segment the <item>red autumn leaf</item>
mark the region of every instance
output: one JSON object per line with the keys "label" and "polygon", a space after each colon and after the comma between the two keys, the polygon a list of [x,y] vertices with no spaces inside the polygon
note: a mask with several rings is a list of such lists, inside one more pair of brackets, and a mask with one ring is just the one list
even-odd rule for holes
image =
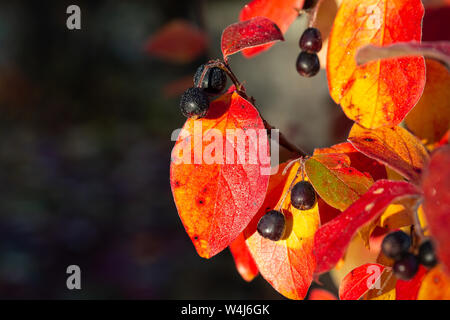
{"label": "red autumn leaf", "polygon": [[221,47],[224,59],[225,61],[228,56],[247,48],[249,48],[272,42],[279,40],[284,41],[283,35],[277,25],[269,19],[262,17],[256,17],[251,19],[233,24],[229,26],[223,31],[221,41]]}
{"label": "red autumn leaf", "polygon": [[424,11],[420,0],[400,0],[392,1],[388,0],[370,1],[348,0],[342,2],[337,14],[329,40],[327,59],[327,69],[328,83],[331,96],[336,103],[340,104],[347,116],[367,128],[377,128],[383,126],[391,126],[399,124],[418,101],[422,93],[425,83],[425,66],[423,57],[409,57],[371,62],[363,66],[357,66],[355,59],[356,51],[361,47],[369,44],[383,46],[399,42],[420,41],[421,33],[421,23]]}
{"label": "red autumn leaf", "polygon": [[345,276],[341,282],[339,289],[339,298],[342,300],[357,300],[361,298],[365,293],[375,286],[381,284],[376,282],[380,279],[381,275],[385,268],[386,267],[382,265],[378,264],[367,263],[354,269]]}
{"label": "red autumn leaf", "polygon": [[318,202],[318,207],[320,218],[320,224],[323,225],[330,221],[336,217],[341,213],[341,211],[327,204],[324,200],[319,197]]}
{"label": "red autumn leaf", "polygon": [[[225,94],[211,103],[206,117],[199,120],[187,119],[172,152],[170,179],[172,191],[179,215],[189,236],[193,242],[199,255],[205,258],[210,258],[227,247],[244,229],[259,209],[265,197],[269,178],[270,162],[268,141],[264,125],[255,106],[234,92]],[[228,136],[230,130],[234,130],[236,136]]]}
{"label": "red autumn leaf", "polygon": [[409,280],[404,280],[398,279],[396,283],[396,300],[417,300],[418,293],[423,280],[428,270],[420,264],[419,270],[413,278]]}
{"label": "red autumn leaf", "polygon": [[305,165],[305,170],[308,177],[320,197],[331,206],[340,210],[344,210],[366,192],[373,183],[373,179],[350,166],[350,158],[344,154],[334,154],[316,154],[306,160]]}
{"label": "red autumn leaf", "polygon": [[[298,16],[298,10],[303,7],[304,0],[253,0],[241,10],[239,18],[240,21],[245,21],[255,17],[265,17],[273,21],[279,28],[284,35],[289,27],[295,20]],[[243,55],[249,58],[270,48],[274,44],[271,43],[263,45],[243,50]]]}
{"label": "red autumn leaf", "polygon": [[440,63],[426,58],[427,74],[427,80],[423,95],[417,104],[406,117],[405,122],[406,126],[418,137],[425,140],[427,144],[431,144],[440,140],[445,133],[450,127],[450,73]]}
{"label": "red autumn leaf", "polygon": [[[296,209],[291,205],[289,196],[285,197],[300,167],[298,162],[288,168],[288,172],[284,173],[287,163],[280,165],[278,173],[270,177],[269,185],[266,198],[261,208],[244,232],[248,247],[256,263],[261,274],[275,289],[286,297],[292,299],[303,299],[306,295],[313,278],[313,274],[315,266],[315,259],[312,251],[315,232],[319,224],[319,218],[317,206],[309,210],[303,211]],[[281,240],[273,241],[263,238],[256,231],[256,227],[259,220],[266,212],[273,209],[281,210],[286,218],[286,230]],[[301,180],[301,176],[296,178],[296,182]]]}
{"label": "red autumn leaf", "polygon": [[424,196],[424,200],[423,207],[427,222],[432,236],[436,242],[438,255],[440,260],[444,266],[444,271],[450,275],[450,185],[450,146],[448,145],[435,150],[432,155],[427,169],[424,174],[422,185]]}
{"label": "red autumn leaf", "polygon": [[174,20],[164,26],[148,39],[145,45],[146,52],[153,56],[175,63],[189,63],[198,57],[206,51],[208,44],[208,39],[206,33],[201,30],[187,21],[181,20]]}
{"label": "red autumn leaf", "polygon": [[425,148],[417,138],[406,130],[400,127],[385,127],[373,130],[363,128],[356,124],[351,129],[348,140],[352,143],[354,147],[367,156],[377,160],[393,169],[411,181],[416,183],[420,180],[420,176],[425,163],[428,159],[428,154]]}
{"label": "red autumn leaf", "polygon": [[[411,41],[409,42],[398,43],[383,47],[370,45],[365,46],[360,48],[356,56],[357,65],[363,65],[368,62],[381,59],[387,59],[402,57],[410,57],[401,59],[418,59],[410,56],[422,56],[433,59],[441,63],[450,71],[450,41],[424,42]],[[382,60],[387,61],[389,60]]]}
{"label": "red autumn leaf", "polygon": [[243,279],[248,282],[252,281],[258,273],[258,269],[254,260],[250,253],[246,244],[244,235],[242,232],[230,245],[230,250],[233,256],[235,262],[236,268]]}
{"label": "red autumn leaf", "polygon": [[377,161],[373,159],[368,157],[359,151],[349,142],[344,142],[333,146],[328,148],[322,148],[314,150],[314,154],[340,153],[344,153],[349,157],[350,161],[350,165],[359,171],[364,173],[368,173],[374,180],[385,179],[387,178],[386,167]]}
{"label": "red autumn leaf", "polygon": [[317,264],[315,272],[322,273],[332,269],[344,254],[353,236],[359,228],[377,218],[390,203],[398,200],[404,197],[417,196],[421,193],[415,186],[409,183],[400,181],[379,180],[373,184],[371,188],[346,210],[336,218],[324,225],[316,232],[314,242],[314,253],[316,257]]}
{"label": "red autumn leaf", "polygon": [[309,294],[308,300],[337,300],[337,299],[333,294],[328,291],[323,289],[315,288],[316,289],[312,289]]}

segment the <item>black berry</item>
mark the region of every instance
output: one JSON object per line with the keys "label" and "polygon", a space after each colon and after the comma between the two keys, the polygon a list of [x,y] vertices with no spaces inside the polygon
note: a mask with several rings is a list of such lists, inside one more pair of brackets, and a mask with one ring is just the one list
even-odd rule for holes
{"label": "black berry", "polygon": [[395,262],[394,266],[393,267],[394,273],[396,277],[402,280],[408,280],[412,279],[417,272],[419,267],[419,263],[417,258],[412,254],[411,253],[407,253],[401,260]]}
{"label": "black berry", "polygon": [[199,88],[194,87],[186,90],[183,94],[181,98],[180,105],[181,111],[184,116],[195,119],[204,117],[208,111],[209,103],[209,99],[207,94],[203,90]]}
{"label": "black berry", "polygon": [[302,35],[299,42],[299,45],[302,50],[305,51],[312,53],[318,52],[321,50],[322,46],[322,40],[320,31],[316,28],[307,28]]}
{"label": "black berry", "polygon": [[317,55],[318,54],[305,52],[304,51],[299,54],[299,55],[296,62],[296,66],[298,73],[302,76],[307,77],[311,77],[317,74],[320,70],[320,63]]}
{"label": "black berry", "polygon": [[281,239],[284,233],[285,229],[285,219],[284,215],[280,212],[275,210],[273,210],[266,213],[259,221],[257,226],[257,230],[260,235],[265,238],[269,239],[273,241],[277,241]]}
{"label": "black berry", "polygon": [[197,70],[194,76],[194,84],[196,87],[200,87],[210,94],[219,94],[225,89],[227,81],[227,77],[225,72],[221,69],[217,67],[209,68],[206,72],[201,85],[199,85],[200,80],[203,72],[205,68],[205,65],[201,65]]}
{"label": "black berry", "polygon": [[383,239],[382,246],[382,251],[386,256],[395,260],[399,260],[406,256],[411,245],[411,239],[407,234],[402,231],[396,231],[389,234]]}
{"label": "black berry", "polygon": [[422,242],[419,248],[418,258],[420,263],[426,267],[429,268],[434,267],[437,263],[437,259],[434,248],[433,243],[429,240],[424,240],[426,241]]}
{"label": "black berry", "polygon": [[295,184],[291,191],[291,204],[296,208],[302,210],[309,210],[315,205],[316,201],[316,196],[315,191],[310,182],[306,181],[302,181]]}

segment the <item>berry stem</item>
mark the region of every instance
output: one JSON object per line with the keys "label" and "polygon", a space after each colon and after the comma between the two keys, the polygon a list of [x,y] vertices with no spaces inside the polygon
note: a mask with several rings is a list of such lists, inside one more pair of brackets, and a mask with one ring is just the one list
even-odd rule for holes
{"label": "berry stem", "polygon": [[[295,176],[292,180],[290,185],[287,191],[283,196],[283,198],[278,208],[278,211],[281,211],[281,209],[288,194],[289,194],[293,187],[294,186],[294,182],[296,181],[299,174],[300,170],[302,170],[302,166],[301,163],[297,171]],[[300,158],[300,162],[301,160],[303,158]]]}
{"label": "berry stem", "polygon": [[321,4],[323,0],[318,0],[316,4],[309,12],[309,20],[308,25],[309,27],[313,27],[315,24],[317,16],[317,14],[319,10]]}
{"label": "berry stem", "polygon": [[[280,131],[279,133],[279,144],[289,151],[297,154],[301,157],[306,157],[308,154],[300,148],[295,145],[289,141],[287,139]],[[266,130],[269,131],[276,128],[271,125],[261,116],[262,119]]]}
{"label": "berry stem", "polygon": [[420,243],[421,241],[421,240],[425,238],[424,233],[424,231],[421,226],[419,217],[418,216],[418,209],[421,204],[421,201],[417,201],[413,209],[413,216],[414,226],[414,230],[419,240]]}
{"label": "berry stem", "polygon": [[[219,59],[215,60],[211,60],[206,64],[199,81],[199,84],[203,83],[203,80],[208,70],[215,67],[222,69],[229,77],[235,86],[238,93],[240,95],[247,100],[248,100],[258,109],[255,104],[255,99],[252,97],[248,97],[244,90],[242,90],[242,86],[238,79],[232,71],[228,63],[224,62]],[[301,157],[306,157],[307,153],[292,143],[279,131],[279,144],[285,148],[289,151],[297,154]],[[275,128],[266,121],[262,116],[260,111],[261,118],[267,131],[269,131]]]}

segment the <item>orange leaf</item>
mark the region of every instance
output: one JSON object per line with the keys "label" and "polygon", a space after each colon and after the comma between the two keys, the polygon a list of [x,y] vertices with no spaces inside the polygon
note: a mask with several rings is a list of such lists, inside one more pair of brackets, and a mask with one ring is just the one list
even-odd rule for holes
{"label": "orange leaf", "polygon": [[[188,119],[185,124],[173,149],[170,176],[172,191],[179,215],[189,236],[193,242],[199,255],[205,258],[210,258],[227,247],[244,229],[259,209],[265,197],[269,178],[270,158],[263,160],[262,155],[267,154],[269,146],[265,129],[258,112],[250,102],[249,102],[235,92],[225,94],[211,103],[207,116],[199,120]],[[256,142],[249,135],[249,142],[244,145],[233,141],[243,140],[229,135],[230,130],[240,130],[243,138],[248,134],[250,129],[256,129]]]}
{"label": "orange leaf", "polygon": [[323,289],[315,288],[310,291],[308,298],[308,300],[337,300],[337,299],[333,294],[328,291]]}
{"label": "orange leaf", "polygon": [[248,282],[252,281],[258,273],[258,269],[255,262],[250,253],[246,244],[244,235],[242,232],[230,245],[230,250],[233,256],[235,262],[236,268],[243,279]]}
{"label": "orange leaf", "polygon": [[318,206],[306,211],[301,211],[291,206],[289,194],[280,208],[286,219],[286,230],[282,239],[275,242],[261,237],[256,230],[256,226],[260,218],[268,211],[279,207],[293,180],[299,168],[299,163],[292,165],[287,173],[282,175],[287,163],[283,163],[280,167],[277,174],[270,177],[270,181],[266,198],[260,210],[245,231],[248,247],[256,263],[261,274],[278,292],[291,299],[303,299],[306,295],[313,278],[313,273],[315,266],[315,260],[312,252],[314,235],[319,225]]}
{"label": "orange leaf", "polygon": [[254,47],[280,40],[284,40],[282,33],[276,24],[268,18],[262,17],[256,17],[251,19],[233,24],[229,26],[223,31],[221,41],[221,47],[224,59],[225,61],[228,56],[245,49]]}
{"label": "orange leaf", "polygon": [[322,148],[314,150],[314,155],[318,154],[335,153],[344,153],[349,157],[350,161],[350,165],[361,172],[369,174],[374,180],[385,179],[387,178],[386,168],[381,164],[377,161],[368,157],[359,151],[349,142],[344,142],[333,146],[328,148]]}
{"label": "orange leaf", "polygon": [[379,264],[365,264],[354,269],[349,273],[345,276],[340,285],[339,292],[339,298],[342,300],[357,300],[365,294],[369,290],[378,284],[378,285],[382,286],[378,282],[385,267]]}
{"label": "orange leaf", "polygon": [[145,49],[150,55],[175,63],[189,63],[206,51],[208,44],[208,39],[206,34],[201,30],[187,21],[181,20],[173,20],[164,26],[153,35],[149,39],[145,45]]}
{"label": "orange leaf", "polygon": [[442,271],[440,264],[427,273],[423,280],[419,290],[417,300],[450,300],[450,277]]}
{"label": "orange leaf", "polygon": [[381,276],[379,280],[380,285],[370,289],[362,298],[364,300],[395,300],[396,296],[396,292],[395,287],[397,280],[390,268],[385,268],[385,269]]}
{"label": "orange leaf", "polygon": [[422,96],[418,103],[407,116],[405,120],[407,127],[417,136],[422,139],[425,139],[427,144],[438,142],[450,127],[450,74],[439,62],[428,59],[426,60],[427,72],[427,82]]}
{"label": "orange leaf", "polygon": [[417,183],[420,179],[421,172],[428,158],[428,154],[425,148],[418,139],[406,130],[400,127],[385,127],[374,130],[365,129],[356,124],[351,129],[348,140],[360,151],[366,155],[383,163],[396,171],[413,182]]}
{"label": "orange leaf", "polygon": [[[298,10],[303,7],[304,0],[253,0],[241,10],[239,18],[240,21],[245,21],[258,16],[268,18],[274,22],[279,28],[283,35],[295,20],[298,16]],[[249,58],[270,48],[274,44],[266,44],[264,45],[244,50],[243,55]]]}
{"label": "orange leaf", "polygon": [[338,11],[329,40],[327,59],[327,74],[330,93],[334,101],[341,105],[346,115],[353,120],[368,128],[376,128],[387,125],[391,126],[399,124],[420,98],[425,84],[425,66],[423,57],[409,57],[371,62],[363,66],[356,66],[355,56],[357,49],[365,45],[371,44],[381,46],[404,41],[420,41],[421,33],[421,23],[424,12],[421,0],[372,0],[366,1],[348,0],[343,2]]}
{"label": "orange leaf", "polygon": [[396,283],[396,300],[416,300],[418,295],[419,290],[422,283],[423,279],[427,273],[427,269],[420,264],[419,270],[413,278],[409,280],[404,280],[398,279]]}
{"label": "orange leaf", "polygon": [[373,183],[373,179],[350,166],[350,158],[344,154],[336,154],[318,154],[311,157],[305,162],[305,171],[309,178],[315,189],[322,199],[330,205],[340,210],[344,210],[366,192]]}
{"label": "orange leaf", "polygon": [[431,232],[432,237],[436,240],[438,255],[444,266],[444,270],[450,275],[450,185],[450,146],[448,145],[435,150],[432,155],[427,169],[424,174],[422,185],[424,196],[423,208],[427,222]]}
{"label": "orange leaf", "polygon": [[371,188],[347,209],[336,218],[319,228],[315,235],[314,244],[314,254],[317,260],[316,273],[322,273],[332,269],[343,256],[353,236],[359,228],[377,218],[390,203],[405,197],[415,197],[420,195],[420,191],[413,185],[409,183],[403,182],[384,180],[379,180],[373,184]]}

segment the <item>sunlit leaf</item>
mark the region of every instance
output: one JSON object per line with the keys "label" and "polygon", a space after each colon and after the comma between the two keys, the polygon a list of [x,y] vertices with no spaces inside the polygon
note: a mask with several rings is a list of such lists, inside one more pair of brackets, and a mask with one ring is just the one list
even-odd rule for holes
{"label": "sunlit leaf", "polygon": [[379,180],[373,184],[371,188],[346,210],[336,218],[319,228],[315,235],[314,244],[314,253],[317,260],[316,273],[322,273],[332,269],[344,254],[352,238],[358,229],[364,225],[377,218],[390,203],[405,197],[420,195],[420,191],[413,185],[406,182],[383,180]]}
{"label": "sunlit leaf", "polygon": [[396,283],[396,300],[416,300],[418,295],[419,290],[423,280],[427,272],[426,268],[420,265],[419,270],[413,278],[409,280],[404,280],[398,279]]}
{"label": "sunlit leaf", "polygon": [[[194,244],[200,257],[210,258],[227,247],[240,234],[257,212],[265,197],[269,178],[270,164],[268,157],[268,142],[263,123],[258,112],[251,103],[234,92],[225,94],[211,103],[207,116],[199,120],[187,119],[172,152],[170,179],[172,191],[179,215],[189,236]],[[247,134],[249,129],[255,129],[256,142],[251,140],[239,149],[235,137],[233,143],[226,135],[227,130],[235,129]]]}
{"label": "sunlit leaf", "polygon": [[344,154],[318,154],[311,157],[305,162],[305,170],[307,175],[320,197],[330,205],[340,210],[344,210],[366,192],[373,183],[373,179],[369,176],[362,173],[350,166],[350,160],[348,156]]}
{"label": "sunlit leaf", "polygon": [[420,41],[421,33],[421,23],[424,11],[420,0],[373,0],[367,1],[349,0],[343,2],[338,11],[329,40],[327,59],[327,70],[328,82],[331,96],[336,103],[340,104],[347,116],[367,128],[377,128],[383,126],[391,126],[399,124],[418,101],[422,93],[425,83],[425,66],[423,57],[409,57],[386,60],[380,60],[361,66],[356,65],[355,57],[356,51],[361,47],[369,44],[383,46],[398,42],[413,41]]}
{"label": "sunlit leaf", "polygon": [[380,278],[379,283],[381,285],[371,288],[362,298],[362,300],[396,300],[396,292],[395,287],[397,280],[392,271],[391,268],[385,268]]}
{"label": "sunlit leaf", "polygon": [[221,47],[224,59],[226,60],[228,56],[245,49],[254,47],[280,40],[284,40],[283,36],[278,26],[274,22],[267,18],[261,17],[256,17],[251,19],[233,24],[223,30],[221,42]]}
{"label": "sunlit leaf", "polygon": [[422,96],[418,103],[406,117],[405,122],[408,128],[418,137],[425,140],[427,144],[433,143],[439,141],[450,127],[450,73],[438,62],[426,59],[427,73],[427,82]]}
{"label": "sunlit leaf", "polygon": [[[278,292],[291,299],[303,299],[306,295],[313,278],[313,274],[315,267],[315,259],[312,252],[315,232],[318,228],[319,222],[318,206],[306,211],[301,211],[291,206],[289,195],[282,201],[299,169],[299,164],[295,163],[289,169],[284,176],[283,172],[286,164],[281,165],[277,174],[271,176],[266,198],[260,210],[245,231],[248,247],[256,263],[261,274]],[[286,219],[286,230],[282,239],[278,241],[271,241],[260,236],[256,230],[256,226],[261,216],[270,210],[280,208]],[[296,181],[300,180],[302,176],[298,176]]]}
{"label": "sunlit leaf", "polygon": [[428,272],[424,278],[420,287],[417,298],[419,300],[450,300],[450,277],[445,273],[443,271],[440,265],[438,265]]}
{"label": "sunlit leaf", "polygon": [[450,147],[448,145],[435,150],[432,155],[427,169],[424,174],[422,185],[424,196],[423,208],[428,225],[432,236],[436,242],[438,255],[444,266],[444,270],[450,275],[450,185]]}
{"label": "sunlit leaf", "polygon": [[337,300],[337,299],[333,294],[326,290],[318,288],[315,288],[310,291],[308,298],[308,300]]}
{"label": "sunlit leaf", "polygon": [[[295,20],[298,16],[298,10],[303,7],[304,0],[253,0],[243,7],[240,13],[239,20],[241,21],[245,21],[255,17],[265,17],[273,21],[279,28],[283,35]],[[271,47],[273,43],[267,44],[243,50],[243,55],[247,57],[251,57]]]}
{"label": "sunlit leaf", "polygon": [[245,238],[242,232],[230,245],[230,250],[233,256],[237,270],[243,279],[248,282],[252,281],[258,274],[258,269],[255,262],[250,253],[246,244]]}
{"label": "sunlit leaf", "polygon": [[350,165],[359,171],[366,174],[368,173],[374,180],[385,179],[387,178],[387,174],[385,166],[373,159],[368,157],[359,151],[349,142],[343,142],[345,143],[340,143],[328,148],[320,148],[314,150],[314,155],[318,154],[337,153],[342,153],[348,156],[350,160]]}
{"label": "sunlit leaf", "polygon": [[411,181],[416,183],[420,180],[420,176],[425,163],[428,159],[428,154],[425,148],[417,138],[406,130],[400,127],[385,127],[373,130],[363,128],[356,123],[352,128],[348,139],[357,149],[366,155],[381,162],[390,167]]}
{"label": "sunlit leaf", "polygon": [[369,290],[375,286],[380,285],[379,280],[383,271],[386,267],[378,264],[365,264],[354,269],[344,277],[339,288],[339,298],[342,300],[357,300],[365,294]]}

